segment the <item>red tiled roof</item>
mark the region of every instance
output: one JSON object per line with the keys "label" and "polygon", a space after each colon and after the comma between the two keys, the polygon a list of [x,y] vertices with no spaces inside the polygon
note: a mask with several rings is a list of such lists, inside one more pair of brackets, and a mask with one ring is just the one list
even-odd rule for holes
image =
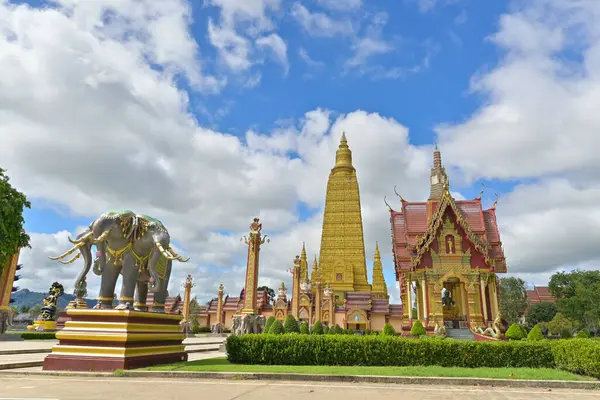
{"label": "red tiled roof", "polygon": [[[402,201],[402,211],[390,211],[392,231],[393,251],[396,267],[397,280],[399,272],[412,270],[413,247],[417,242],[418,237],[424,234],[428,230],[427,213],[427,202],[410,202]],[[488,244],[489,251],[488,255],[495,259],[495,272],[506,272],[506,265],[501,243],[494,209],[483,210],[480,199],[473,200],[459,200],[454,202],[463,219],[469,224],[472,233]],[[439,203],[433,203],[434,212]]]}
{"label": "red tiled roof", "polygon": [[533,304],[544,302],[551,302],[553,303],[557,301],[551,294],[548,287],[537,287],[535,285],[533,290],[527,290],[526,292],[528,300]]}

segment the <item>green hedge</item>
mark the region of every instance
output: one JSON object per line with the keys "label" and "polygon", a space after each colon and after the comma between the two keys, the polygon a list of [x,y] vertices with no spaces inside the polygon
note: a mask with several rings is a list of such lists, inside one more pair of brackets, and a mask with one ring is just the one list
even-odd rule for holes
{"label": "green hedge", "polygon": [[550,341],[553,355],[555,362],[557,368],[579,374],[591,376],[596,378],[600,378],[600,341],[592,339],[577,339],[570,339]]}
{"label": "green hedge", "polygon": [[43,340],[56,339],[56,333],[54,332],[25,332],[21,334],[21,338],[25,340]]}
{"label": "green hedge", "polygon": [[290,365],[393,366],[419,366],[438,365],[448,367],[528,367],[537,368],[554,366],[554,355],[548,342],[484,342],[448,340],[417,340],[386,336],[322,335],[244,335],[242,336],[230,336],[227,340],[228,360],[233,363],[250,364]]}

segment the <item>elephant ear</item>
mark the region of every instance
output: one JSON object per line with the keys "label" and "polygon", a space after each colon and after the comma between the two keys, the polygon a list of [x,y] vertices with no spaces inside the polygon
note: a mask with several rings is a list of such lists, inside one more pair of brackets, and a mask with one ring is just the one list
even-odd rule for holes
{"label": "elephant ear", "polygon": [[166,279],[167,269],[168,260],[163,256],[161,256],[158,261],[156,265],[156,273],[159,278],[163,280]]}

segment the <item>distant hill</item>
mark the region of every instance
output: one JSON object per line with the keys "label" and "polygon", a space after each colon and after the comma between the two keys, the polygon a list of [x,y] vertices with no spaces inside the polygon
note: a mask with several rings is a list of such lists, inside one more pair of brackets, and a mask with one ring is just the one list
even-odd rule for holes
{"label": "distant hill", "polygon": [[[33,292],[27,289],[23,289],[12,294],[11,298],[16,301],[10,305],[20,308],[24,306],[27,307],[32,307],[36,305],[42,305],[42,300],[46,297],[47,293]],[[58,308],[63,309],[67,306],[69,302],[75,299],[75,295],[66,293],[59,298],[58,303]],[[97,301],[98,300],[86,299],[85,300],[89,307],[92,307],[96,305]]]}

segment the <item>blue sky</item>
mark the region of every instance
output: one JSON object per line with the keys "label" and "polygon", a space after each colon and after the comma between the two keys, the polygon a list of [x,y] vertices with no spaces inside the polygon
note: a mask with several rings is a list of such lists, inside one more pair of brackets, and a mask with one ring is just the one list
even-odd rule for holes
{"label": "blue sky", "polygon": [[[510,270],[532,283],[544,284],[553,271],[574,266],[593,267],[600,258],[595,251],[595,205],[597,157],[591,151],[600,124],[587,106],[595,98],[596,66],[593,55],[600,38],[595,34],[593,16],[600,15],[600,6],[559,0],[397,0],[237,0],[169,1],[139,0],[76,2],[57,0],[0,3],[7,22],[0,43],[11,51],[0,57],[0,139],[9,145],[0,150],[0,163],[34,206],[25,212],[26,228],[33,236],[33,249],[23,253],[24,261],[43,265],[49,278],[58,271],[46,256],[67,246],[66,235],[87,224],[104,209],[127,208],[158,217],[168,225],[176,245],[192,257],[193,263],[180,267],[173,281],[181,281],[188,272],[199,277],[197,296],[208,297],[221,281],[234,292],[240,288],[244,254],[238,240],[253,216],[260,215],[274,240],[263,256],[265,284],[278,285],[305,240],[310,258],[318,251],[326,179],[342,129],[346,131],[354,155],[362,197],[366,250],[370,271],[375,240],[380,243],[388,287],[395,287],[389,231],[383,196],[394,206],[394,185],[409,202],[426,198],[433,143],[438,140],[454,191],[468,199],[477,196],[485,182],[484,205],[490,206],[499,193],[498,217]],[[591,231],[574,258],[568,246],[582,225]],[[60,276],[72,280],[74,270],[60,269]],[[548,220],[564,227],[555,233]],[[35,289],[35,280],[23,282]]]}

